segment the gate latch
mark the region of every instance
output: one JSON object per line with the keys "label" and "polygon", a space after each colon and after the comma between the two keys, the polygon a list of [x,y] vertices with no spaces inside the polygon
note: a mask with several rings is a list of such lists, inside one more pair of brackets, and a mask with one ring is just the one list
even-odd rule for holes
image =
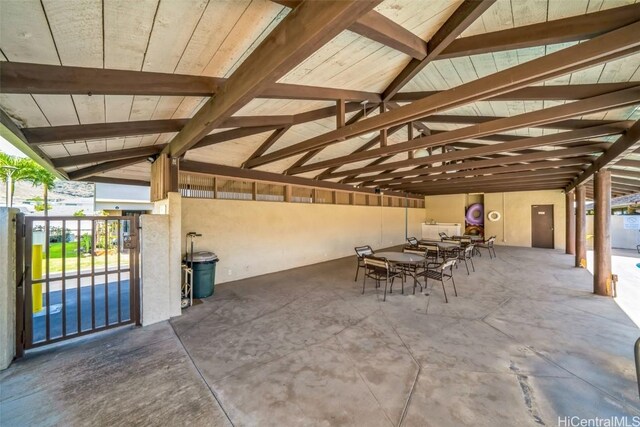
{"label": "gate latch", "polygon": [[125,249],[132,249],[136,248],[136,242],[133,236],[124,236],[123,241],[123,245]]}

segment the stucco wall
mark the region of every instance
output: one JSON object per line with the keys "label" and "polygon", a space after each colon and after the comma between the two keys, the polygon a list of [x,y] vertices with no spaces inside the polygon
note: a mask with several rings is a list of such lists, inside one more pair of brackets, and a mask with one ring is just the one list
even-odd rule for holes
{"label": "stucco wall", "polygon": [[465,213],[465,209],[467,201],[467,195],[463,194],[456,194],[452,195],[425,196],[425,213],[426,221],[433,221],[441,223],[460,223],[464,229]]}
{"label": "stucco wall", "polygon": [[[558,190],[552,191],[540,191],[497,193],[484,193],[485,229],[485,235],[490,236],[494,235],[498,238],[496,244],[505,245],[531,247],[531,206],[538,204],[554,204],[554,243],[556,249],[565,249],[565,194]],[[425,197],[425,212],[427,220],[432,219],[438,222],[449,222],[464,223],[465,206],[478,201],[478,197],[474,195],[456,194],[455,195],[429,196]],[[486,214],[494,210],[501,214],[501,220],[493,222],[487,220]]]}
{"label": "stucco wall", "polygon": [[565,194],[559,190],[540,191],[497,193],[484,194],[485,212],[498,211],[502,217],[499,221],[488,221],[485,215],[485,235],[490,236],[494,235],[498,238],[496,244],[531,247],[531,234],[531,205],[547,205],[552,204],[554,208],[554,244],[556,249],[565,249]]}
{"label": "stucco wall", "polygon": [[[169,248],[169,268],[168,275],[164,278],[169,281],[172,285],[168,288],[171,317],[181,315],[180,303],[181,297],[181,293],[180,286],[181,282],[182,240],[183,242],[181,215],[181,197],[179,193],[169,193],[167,198],[153,203],[153,208],[152,213],[156,215],[168,215],[169,219],[169,226],[166,238],[164,244]],[[154,256],[152,250],[150,256]]]}
{"label": "stucco wall", "polygon": [[15,354],[15,307],[16,303],[15,262],[15,237],[16,233],[14,220],[18,209],[0,208],[0,370],[7,368],[10,364]]}
{"label": "stucco wall", "polygon": [[167,235],[169,235],[169,215],[142,215],[140,219],[142,228],[141,237],[141,275],[142,284],[141,288],[142,310],[142,322],[144,326],[169,319],[172,313],[171,306],[170,289],[172,285],[170,279],[170,264],[169,259],[170,247],[167,243]]}
{"label": "stucco wall", "polygon": [[[635,250],[640,243],[640,233],[638,230],[624,229],[624,215],[612,215],[610,227],[611,237],[611,244],[612,248],[629,249]],[[588,236],[592,236],[594,232],[594,215],[587,215],[587,247],[592,250],[593,246],[593,238]],[[640,214],[635,216],[640,218]]]}
{"label": "stucco wall", "polygon": [[[217,266],[216,283],[221,283],[302,266],[351,255],[355,246],[369,244],[375,249],[405,243],[405,209],[401,208],[248,201],[195,199],[182,198],[182,237],[191,230],[203,234],[196,242],[195,250],[212,250],[221,258]],[[420,236],[420,223],[424,220],[424,209],[408,209],[408,235]]]}

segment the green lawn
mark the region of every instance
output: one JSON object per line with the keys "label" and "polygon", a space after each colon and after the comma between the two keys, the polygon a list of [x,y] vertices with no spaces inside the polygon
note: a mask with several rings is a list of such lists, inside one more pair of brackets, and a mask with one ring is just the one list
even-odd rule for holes
{"label": "green lawn", "polygon": [[[62,273],[62,243],[49,243],[49,268],[50,274],[58,273]],[[72,272],[77,271],[78,267],[77,248],[77,242],[65,243],[65,269],[68,275]],[[91,263],[92,257],[87,254],[81,254],[80,259],[80,270],[87,270],[91,268]],[[97,270],[104,269],[105,263],[105,259],[104,254],[94,256],[94,266]],[[108,259],[110,268],[116,267],[117,263],[117,255],[116,251],[112,249],[109,254]],[[129,258],[128,254],[121,254],[120,264],[124,269],[129,263]],[[43,253],[42,268],[43,275],[46,270],[46,254]]]}
{"label": "green lawn", "polygon": [[[49,246],[50,259],[62,258],[62,243],[50,243]],[[77,257],[77,242],[70,242],[65,244],[65,248],[66,258],[71,257]],[[45,256],[43,253],[43,257]]]}

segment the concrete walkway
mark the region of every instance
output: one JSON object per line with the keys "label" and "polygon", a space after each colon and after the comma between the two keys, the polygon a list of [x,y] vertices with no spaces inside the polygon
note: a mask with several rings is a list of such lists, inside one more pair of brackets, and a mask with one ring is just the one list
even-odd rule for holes
{"label": "concrete walkway", "polygon": [[[612,249],[612,272],[618,276],[617,293],[615,300],[623,310],[637,326],[640,326],[640,255],[637,250],[623,249]],[[593,262],[594,254],[590,249],[587,254],[588,266],[589,271],[593,274],[594,260]]]}
{"label": "concrete walkway", "polygon": [[410,285],[401,296],[398,287],[385,303],[370,281],[364,295],[360,295],[362,282],[353,283],[355,259],[348,258],[218,286],[214,297],[187,310],[182,317],[147,328],[123,330],[33,353],[0,374],[0,425],[131,425],[292,425],[523,426],[558,425],[558,417],[602,418],[640,415],[632,347],[640,332],[613,300],[591,295],[592,278],[587,270],[571,268],[574,258],[555,251],[498,247],[498,259],[476,258],[476,272],[468,277],[463,269],[457,271],[458,298],[448,289],[450,303],[445,305],[441,287],[435,285],[428,295],[410,295]]}

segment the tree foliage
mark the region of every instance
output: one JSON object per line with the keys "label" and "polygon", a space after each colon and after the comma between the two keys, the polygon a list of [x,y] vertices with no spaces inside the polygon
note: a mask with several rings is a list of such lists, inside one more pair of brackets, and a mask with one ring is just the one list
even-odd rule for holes
{"label": "tree foliage", "polygon": [[[43,209],[46,215],[48,209],[50,208],[47,202],[48,196],[48,190],[54,186],[55,180],[55,176],[30,158],[22,158],[11,156],[5,153],[0,153],[0,167],[5,166],[9,166],[17,168],[12,175],[13,183],[20,181],[29,182],[35,187],[42,186],[44,191],[44,201]],[[7,173],[0,173],[0,178],[3,182],[7,181]],[[13,196],[13,187],[12,189],[12,198]]]}

